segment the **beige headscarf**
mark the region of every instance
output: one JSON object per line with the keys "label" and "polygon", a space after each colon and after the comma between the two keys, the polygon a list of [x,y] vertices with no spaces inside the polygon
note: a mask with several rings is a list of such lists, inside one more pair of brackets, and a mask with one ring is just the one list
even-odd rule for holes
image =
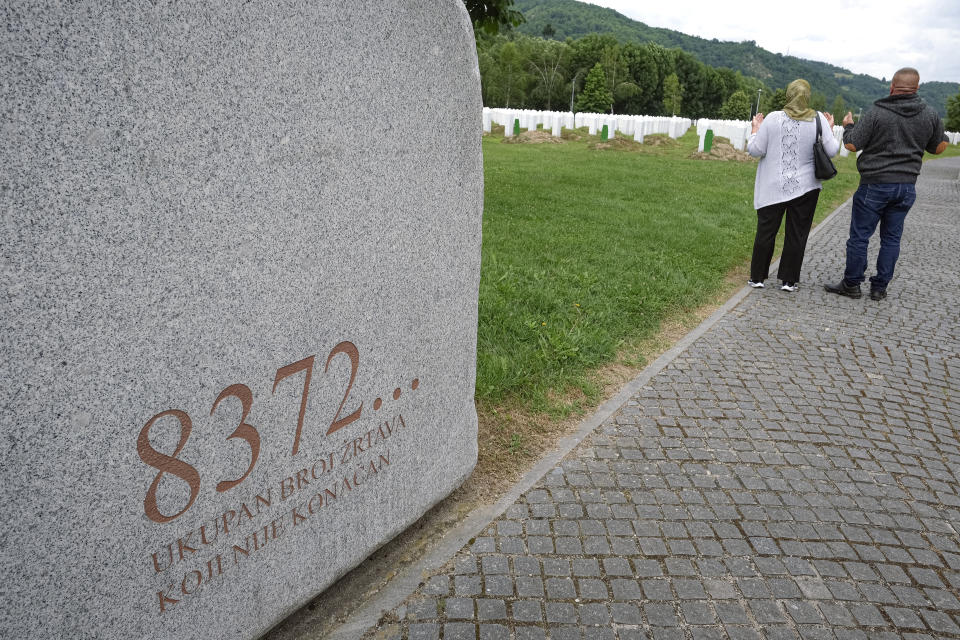
{"label": "beige headscarf", "polygon": [[816,112],[808,106],[811,94],[811,89],[809,83],[803,79],[796,79],[787,86],[786,93],[787,101],[783,109],[786,114],[794,120],[803,121],[810,121],[814,119]]}

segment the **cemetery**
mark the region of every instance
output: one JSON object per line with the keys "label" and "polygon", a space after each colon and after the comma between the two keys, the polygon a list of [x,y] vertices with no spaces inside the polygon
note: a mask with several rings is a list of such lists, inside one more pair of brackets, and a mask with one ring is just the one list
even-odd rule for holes
{"label": "cemetery", "polygon": [[[489,133],[493,124],[505,126],[505,136],[510,137],[522,130],[530,130],[540,127],[551,132],[552,136],[559,137],[563,128],[571,129],[587,127],[590,135],[595,135],[605,130],[611,138],[618,133],[624,136],[631,136],[635,141],[643,142],[645,135],[665,134],[674,139],[684,134],[691,126],[695,126],[700,140],[698,151],[703,151],[707,132],[711,131],[713,136],[727,138],[736,150],[744,150],[751,128],[750,121],[719,120],[703,118],[693,121],[687,118],[658,116],[616,115],[611,114],[558,112],[483,107],[483,130]],[[838,141],[842,139],[843,127],[836,123],[831,132]],[[956,134],[949,134],[952,144],[960,144],[960,137]],[[850,152],[841,146],[840,157],[846,157]]]}

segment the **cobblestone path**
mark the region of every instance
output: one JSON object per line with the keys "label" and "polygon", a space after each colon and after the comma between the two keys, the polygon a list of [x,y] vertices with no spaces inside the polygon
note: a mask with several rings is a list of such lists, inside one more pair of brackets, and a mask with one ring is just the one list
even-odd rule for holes
{"label": "cobblestone path", "polygon": [[[792,295],[774,288],[754,291],[676,359],[451,561],[447,571],[431,578],[376,632],[376,637],[417,639],[614,640],[960,637],[960,329],[960,157],[927,164],[918,187],[918,201],[907,218],[900,261],[886,301],[852,300],[825,293],[822,284],[841,277],[849,209],[832,218],[810,241],[800,291]],[[877,247],[873,239],[869,276]]]}

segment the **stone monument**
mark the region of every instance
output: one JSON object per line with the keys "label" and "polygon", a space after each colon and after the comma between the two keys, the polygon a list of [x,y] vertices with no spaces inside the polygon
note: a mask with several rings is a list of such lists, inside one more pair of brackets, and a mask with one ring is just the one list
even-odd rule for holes
{"label": "stone monument", "polygon": [[12,2],[0,8],[5,30],[0,38],[2,271],[0,503],[8,525],[0,553],[0,638],[254,639],[352,568],[462,483],[476,462],[475,358],[482,205],[481,104],[473,30],[461,0],[389,0],[346,2],[242,2],[230,0],[140,3]]}

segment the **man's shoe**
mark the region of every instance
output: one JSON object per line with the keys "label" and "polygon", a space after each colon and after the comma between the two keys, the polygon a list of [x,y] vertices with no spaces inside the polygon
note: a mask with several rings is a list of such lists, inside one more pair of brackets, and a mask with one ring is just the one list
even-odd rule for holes
{"label": "man's shoe", "polygon": [[765,286],[763,282],[764,281],[756,281],[750,280],[749,279],[748,284],[751,288],[764,288]]}
{"label": "man's shoe", "polygon": [[798,290],[798,286],[796,282],[783,281],[781,288],[782,291],[792,292],[796,292]]}
{"label": "man's shoe", "polygon": [[871,289],[870,294],[870,299],[876,301],[880,301],[886,298],[887,294],[885,289]]}
{"label": "man's shoe", "polygon": [[824,285],[825,291],[854,299],[858,299],[862,297],[862,293],[859,284],[850,286],[846,284],[845,280],[842,280],[836,284],[828,284]]}

